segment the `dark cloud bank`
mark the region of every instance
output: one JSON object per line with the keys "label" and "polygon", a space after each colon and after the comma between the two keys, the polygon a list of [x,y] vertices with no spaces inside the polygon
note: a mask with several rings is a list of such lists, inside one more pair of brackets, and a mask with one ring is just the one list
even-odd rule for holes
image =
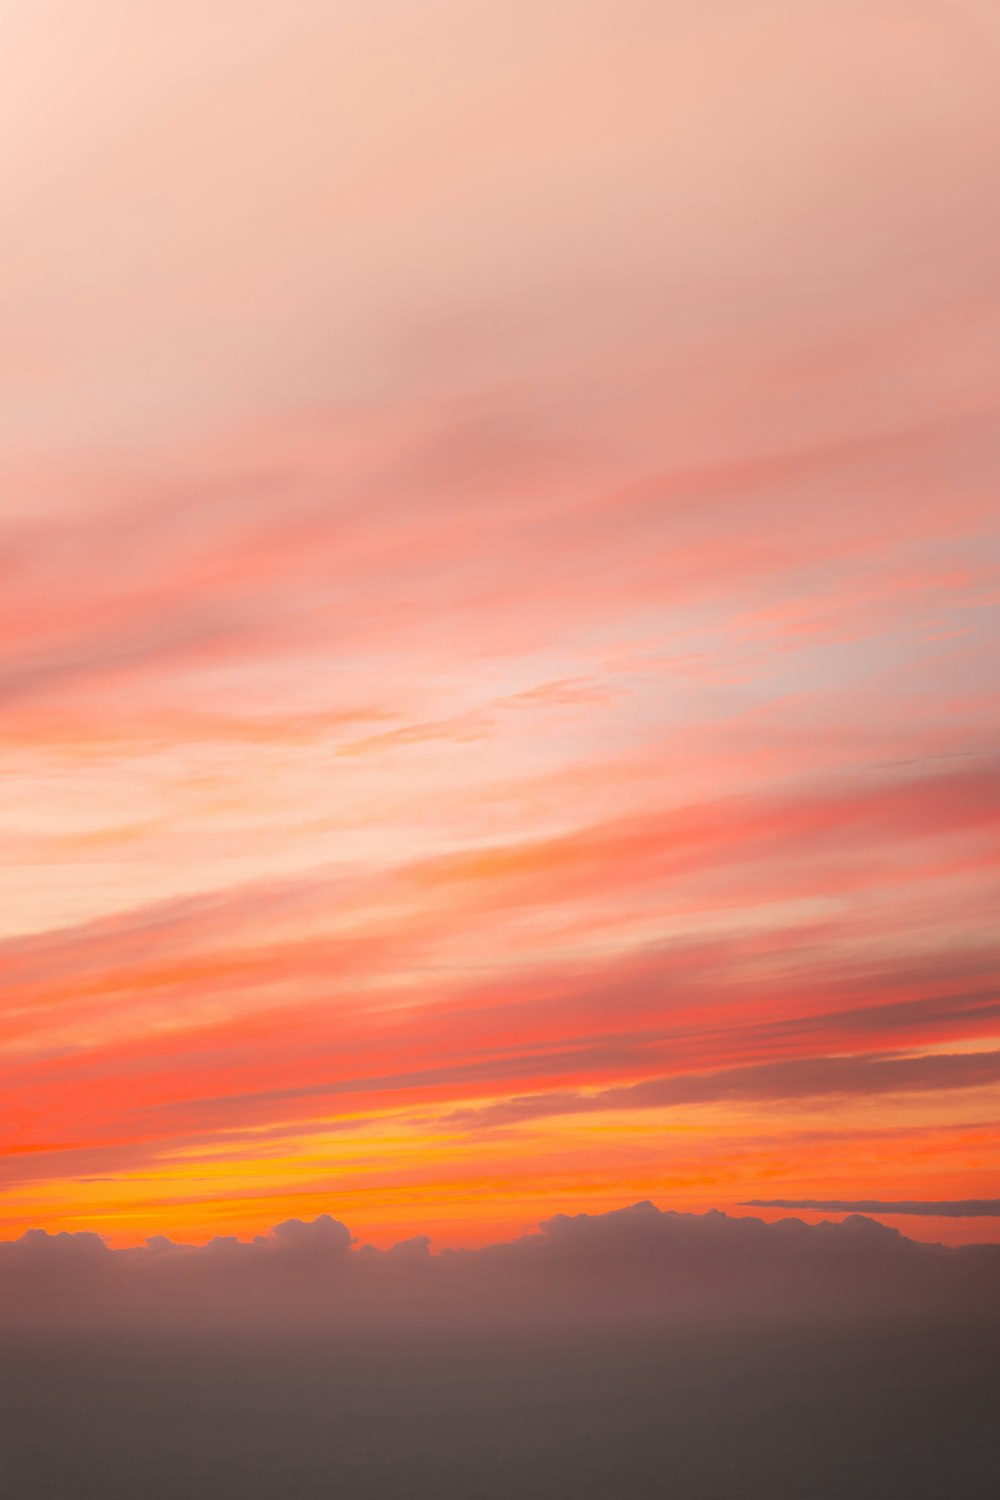
{"label": "dark cloud bank", "polygon": [[208,1497],[430,1496],[712,1500],[976,1497],[1000,1493],[1000,1246],[946,1247],[917,1243],[862,1216],[825,1224],[675,1214],[642,1203],[613,1214],[551,1218],[537,1234],[477,1251],[432,1253],[424,1238],[382,1252],[358,1245],[334,1218],[289,1222],[247,1244],[224,1238],[193,1249],[158,1238],[139,1249],[111,1251],[98,1236],[29,1234],[0,1246],[0,1439],[10,1495],[42,1500]]}
{"label": "dark cloud bank", "polygon": [[793,1217],[770,1225],[756,1218],[662,1212],[649,1202],[603,1215],[556,1216],[541,1225],[540,1232],[478,1250],[432,1252],[428,1238],[416,1236],[385,1251],[355,1244],[348,1227],[326,1214],[309,1223],[292,1219],[249,1241],[223,1237],[193,1248],[156,1236],[140,1248],[111,1250],[97,1234],[29,1231],[16,1241],[0,1243],[0,1316],[10,1324],[130,1324],[167,1319],[172,1324],[236,1321],[241,1326],[303,1322],[308,1326],[382,1323],[432,1326],[568,1320],[577,1325],[635,1320],[697,1321],[884,1316],[919,1317],[1000,1311],[1000,1245],[953,1248],[916,1242],[868,1218],[853,1214],[844,1222],[807,1225]]}

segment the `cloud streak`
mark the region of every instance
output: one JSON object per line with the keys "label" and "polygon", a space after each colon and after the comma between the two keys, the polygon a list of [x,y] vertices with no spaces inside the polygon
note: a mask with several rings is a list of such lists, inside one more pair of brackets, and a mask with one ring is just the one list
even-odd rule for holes
{"label": "cloud streak", "polygon": [[668,1108],[726,1100],[769,1101],[776,1102],[798,1099],[835,1099],[856,1094],[877,1097],[882,1094],[933,1092],[940,1089],[990,1086],[1000,1080],[1000,1052],[894,1057],[863,1054],[853,1058],[817,1057],[690,1076],[654,1079],[590,1094],[570,1093],[528,1096],[446,1117],[446,1122],[469,1126],[509,1125],[553,1115],[632,1109]]}
{"label": "cloud streak", "polygon": [[860,1199],[851,1201],[789,1200],[759,1200],[749,1200],[745,1206],[846,1213],[957,1218],[1000,1217],[1000,1199],[972,1199],[961,1201],[908,1201],[890,1202]]}

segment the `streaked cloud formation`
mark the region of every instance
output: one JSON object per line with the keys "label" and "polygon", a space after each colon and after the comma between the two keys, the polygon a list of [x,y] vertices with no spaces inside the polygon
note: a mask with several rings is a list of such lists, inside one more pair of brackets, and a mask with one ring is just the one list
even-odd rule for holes
{"label": "streaked cloud formation", "polygon": [[162,1232],[199,1242],[317,1213],[330,1201],[378,1245],[423,1228],[449,1243],[479,1244],[522,1229],[558,1206],[603,1208],[650,1195],[691,1209],[762,1199],[940,1207],[928,1237],[973,1238],[978,1226],[948,1207],[994,1193],[1000,1164],[998,537],[1000,22],[986,4],[907,8],[776,0],[759,5],[471,4],[144,5],[17,0],[3,14],[6,227],[0,347],[0,720],[6,772],[0,791],[0,1087],[6,1101],[0,1211],[9,1230],[95,1228],[123,1246]]}
{"label": "streaked cloud formation", "polygon": [[747,1206],[789,1209],[808,1209],[822,1212],[906,1215],[942,1217],[1000,1217],[1000,1199],[987,1200],[971,1200],[948,1202],[881,1202],[877,1200],[859,1200],[854,1202],[805,1200],[798,1202],[778,1200],[750,1201]]}

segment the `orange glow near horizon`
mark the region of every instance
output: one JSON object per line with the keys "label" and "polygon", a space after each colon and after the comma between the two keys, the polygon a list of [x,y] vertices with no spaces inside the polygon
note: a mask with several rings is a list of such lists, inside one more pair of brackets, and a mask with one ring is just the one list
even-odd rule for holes
{"label": "orange glow near horizon", "polygon": [[[7,228],[0,337],[0,813],[0,1239],[34,1228],[98,1231],[119,1246],[162,1233],[194,1243],[330,1212],[377,1245],[424,1233],[453,1246],[508,1238],[556,1212],[603,1211],[648,1197],[664,1208],[750,1213],[748,1198],[952,1202],[1000,1192],[1000,699],[998,691],[1000,344],[1000,20],[976,0],[940,14],[783,0],[752,7],[368,3],[171,6],[17,0],[0,21],[11,86],[3,94]],[[1000,1240],[1000,1219],[885,1217],[922,1239]]]}

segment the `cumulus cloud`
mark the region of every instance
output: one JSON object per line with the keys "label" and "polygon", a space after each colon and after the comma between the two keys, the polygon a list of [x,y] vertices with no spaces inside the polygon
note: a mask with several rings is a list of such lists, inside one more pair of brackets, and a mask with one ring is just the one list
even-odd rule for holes
{"label": "cumulus cloud", "polygon": [[590,1325],[651,1319],[719,1321],[898,1314],[907,1318],[1000,1313],[1000,1245],[952,1248],[915,1242],[872,1220],[855,1214],[842,1223],[810,1225],[791,1218],[770,1225],[754,1217],[678,1213],[644,1202],[601,1215],[558,1215],[540,1224],[538,1232],[480,1249],[432,1252],[427,1236],[417,1236],[386,1250],[356,1245],[347,1227],[327,1214],[308,1222],[292,1219],[248,1241],[223,1236],[193,1247],[157,1235],[140,1247],[114,1250],[94,1233],[50,1235],[38,1229],[0,1245],[0,1317],[9,1324],[88,1321],[107,1326],[168,1320],[180,1327],[230,1319],[242,1326],[299,1323],[336,1326],[434,1324],[452,1326],[549,1321]]}

